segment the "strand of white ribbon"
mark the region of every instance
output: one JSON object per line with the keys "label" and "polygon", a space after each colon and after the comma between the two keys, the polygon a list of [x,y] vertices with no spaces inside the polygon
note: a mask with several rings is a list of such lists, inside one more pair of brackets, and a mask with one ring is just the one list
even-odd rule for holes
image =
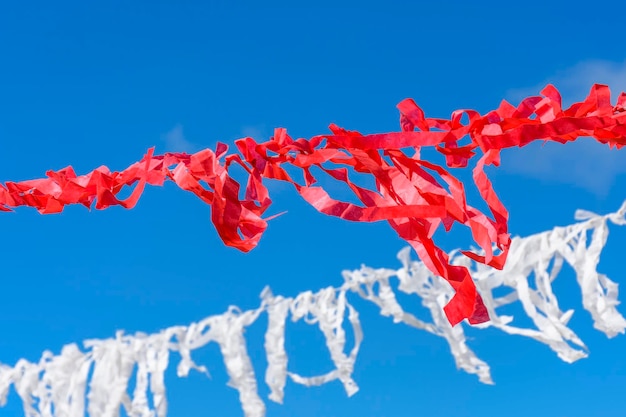
{"label": "strand of white ribbon", "polygon": [[[282,403],[287,377],[300,385],[315,386],[339,379],[349,396],[359,390],[351,375],[363,336],[357,311],[347,300],[347,293],[354,293],[378,306],[384,316],[447,339],[458,368],[477,376],[482,383],[492,383],[489,366],[467,346],[462,324],[452,328],[443,314],[443,307],[454,294],[448,283],[434,275],[420,262],[410,259],[410,251],[406,247],[398,255],[403,267],[397,270],[362,267],[358,270],[343,272],[344,284],[338,288],[328,287],[315,293],[308,291],[291,298],[273,295],[267,287],[261,295],[262,303],[256,310],[242,311],[232,306],[224,314],[212,316],[192,325],[172,327],[155,334],[124,335],[121,331],[112,339],[84,341],[84,351],[75,344],[66,345],[58,356],[46,350],[37,364],[21,358],[15,366],[0,365],[0,406],[5,405],[9,389],[12,385],[22,400],[26,417],[84,417],[86,403],[89,417],[117,417],[122,406],[130,417],[165,417],[167,409],[164,376],[172,350],[181,355],[177,370],[178,376],[186,376],[192,368],[205,373],[207,368],[198,365],[191,359],[191,352],[212,342],[219,344],[230,380],[229,385],[238,391],[245,417],[263,417],[266,406],[258,394],[256,375],[246,348],[244,332],[263,312],[269,314],[264,344],[268,363],[264,379],[271,391],[269,399]],[[617,212],[604,216],[579,210],[575,217],[582,222],[523,238],[514,238],[505,269],[500,271],[475,263],[461,255],[452,254],[453,262],[468,265],[492,320],[477,327],[495,327],[507,333],[530,337],[549,346],[564,361],[571,362],[587,356],[585,345],[567,325],[573,311],[561,312],[551,285],[566,261],[574,270],[581,289],[584,308],[591,313],[595,328],[612,337],[626,330],[626,321],[617,310],[618,285],[596,270],[608,233],[607,221],[620,225],[626,224],[626,202]],[[288,371],[285,347],[285,328],[288,315],[294,321],[302,320],[310,324],[317,324],[324,336],[335,369],[321,376],[305,377]],[[432,323],[424,322],[402,308],[390,283],[391,278],[398,279],[398,291],[417,295],[432,315]],[[513,317],[497,315],[496,309],[516,301],[520,302],[536,328],[520,328],[512,325]],[[354,347],[346,354],[346,336],[343,324],[347,313],[354,335]],[[510,294],[495,298],[493,289],[510,287]],[[131,395],[128,385],[134,371],[135,385]],[[535,288],[531,288],[529,277],[534,274]],[[593,232],[588,243],[587,231]]]}

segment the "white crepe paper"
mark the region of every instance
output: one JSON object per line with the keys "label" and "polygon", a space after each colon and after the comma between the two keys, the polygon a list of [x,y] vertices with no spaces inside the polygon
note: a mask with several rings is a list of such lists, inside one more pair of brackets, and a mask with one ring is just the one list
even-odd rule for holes
{"label": "white crepe paper", "polygon": [[[261,306],[245,312],[231,306],[224,314],[212,316],[192,325],[171,327],[154,334],[125,335],[120,331],[111,339],[85,341],[83,351],[75,344],[66,345],[57,356],[46,350],[37,364],[21,358],[14,366],[0,365],[0,406],[5,405],[9,389],[13,387],[23,402],[24,414],[28,417],[85,417],[118,417],[122,408],[131,417],[166,417],[167,408],[164,375],[172,351],[181,356],[177,369],[178,376],[186,376],[193,369],[206,373],[206,368],[195,363],[190,355],[193,351],[213,342],[218,344],[230,379],[228,385],[237,390],[245,417],[261,417],[265,415],[265,404],[258,394],[256,374],[246,348],[245,330],[263,313],[269,314],[264,343],[267,359],[265,378],[272,401],[282,403],[287,379],[306,386],[315,386],[338,380],[350,396],[359,390],[352,376],[363,334],[357,311],[348,301],[348,294],[354,294],[377,305],[382,315],[446,339],[458,368],[475,375],[484,383],[492,383],[489,366],[467,346],[463,325],[450,326],[442,310],[453,294],[448,283],[432,274],[421,262],[411,260],[408,247],[397,254],[403,266],[399,269],[375,269],[365,266],[357,270],[343,272],[344,284],[337,288],[329,287],[316,292],[306,291],[293,298],[276,296],[267,288],[261,293]],[[591,314],[596,329],[611,337],[626,331],[626,320],[617,310],[618,285],[597,271],[600,255],[608,236],[608,223],[626,225],[626,202],[618,212],[603,216],[580,210],[575,213],[579,223],[523,238],[514,238],[505,268],[500,271],[478,264],[459,254],[451,254],[453,262],[469,267],[492,320],[476,327],[495,327],[509,334],[529,337],[547,345],[563,360],[570,363],[587,356],[586,346],[567,325],[574,310],[561,311],[551,285],[565,262],[574,269],[582,294],[583,307]],[[287,317],[317,325],[324,336],[334,369],[323,375],[303,376],[289,370],[285,342],[285,329]],[[404,310],[396,297],[397,291],[417,295],[432,317],[432,323],[425,322]],[[515,327],[511,316],[498,315],[497,308],[519,301],[535,328]],[[344,324],[347,315],[354,337],[352,349],[347,354]],[[503,287],[511,290],[506,296],[495,297],[492,291]],[[398,281],[397,289],[392,288],[391,278]],[[134,376],[134,387],[129,387],[129,382]]]}

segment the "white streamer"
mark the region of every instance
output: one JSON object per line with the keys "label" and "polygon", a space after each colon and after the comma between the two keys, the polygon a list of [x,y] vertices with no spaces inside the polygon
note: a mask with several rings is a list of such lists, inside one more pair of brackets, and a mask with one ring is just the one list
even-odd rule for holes
{"label": "white streamer", "polygon": [[[0,406],[5,405],[9,389],[13,386],[22,400],[26,417],[85,417],[85,397],[89,417],[118,417],[122,406],[130,417],[165,417],[167,412],[164,378],[171,350],[182,355],[177,370],[179,376],[186,376],[192,368],[206,373],[206,368],[193,363],[191,352],[213,342],[219,345],[230,380],[228,385],[238,390],[245,417],[264,417],[265,405],[257,393],[257,380],[246,346],[244,331],[265,311],[268,315],[268,326],[264,343],[268,365],[264,376],[273,402],[282,402],[288,375],[296,383],[313,386],[339,379],[350,397],[359,389],[351,376],[363,335],[357,311],[347,300],[347,292],[353,293],[377,305],[383,315],[446,339],[459,369],[477,375],[482,383],[492,383],[489,367],[467,346],[462,324],[452,328],[443,314],[443,307],[454,294],[448,283],[432,274],[421,262],[411,261],[408,247],[397,254],[404,267],[397,270],[363,267],[356,271],[343,271],[344,283],[340,288],[329,287],[314,293],[306,291],[293,298],[274,296],[268,288],[262,291],[260,308],[243,312],[232,306],[223,314],[209,317],[192,325],[172,327],[151,335],[139,333],[132,336],[118,332],[113,339],[85,341],[83,352],[74,344],[67,345],[56,356],[46,350],[37,364],[21,359],[12,367],[0,364]],[[579,210],[575,217],[582,222],[523,238],[514,238],[504,271],[495,270],[453,253],[451,257],[454,263],[466,265],[470,270],[492,320],[476,327],[495,327],[507,333],[529,337],[547,345],[564,361],[572,362],[588,355],[585,345],[567,325],[574,311],[562,312],[551,286],[565,261],[574,268],[582,294],[583,306],[592,316],[595,328],[612,337],[626,330],[626,321],[617,310],[618,285],[596,270],[600,255],[608,236],[608,221],[618,225],[626,224],[626,202],[618,212],[603,216]],[[288,370],[288,360],[284,345],[286,321],[290,314],[293,321],[302,319],[309,324],[317,324],[323,334],[335,369],[323,375],[304,377]],[[432,317],[432,324],[422,321],[402,308],[390,283],[390,278],[398,278],[398,291],[419,296]],[[512,325],[513,317],[498,315],[496,309],[518,300],[536,328],[520,328]],[[344,323],[346,312],[354,334],[354,345],[347,355]],[[512,291],[505,296],[495,297],[492,290],[505,286]],[[130,395],[128,384],[134,373],[135,386]],[[535,277],[535,289],[530,286],[530,275]]]}

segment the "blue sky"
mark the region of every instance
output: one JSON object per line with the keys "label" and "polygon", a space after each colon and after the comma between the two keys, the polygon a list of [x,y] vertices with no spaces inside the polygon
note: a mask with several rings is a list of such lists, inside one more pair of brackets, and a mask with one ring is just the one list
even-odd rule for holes
{"label": "blue sky", "polygon": [[[581,98],[594,82],[607,82],[617,90],[626,90],[626,68],[622,24],[626,4],[610,2],[578,3],[569,1],[506,3],[457,1],[372,3],[350,2],[281,3],[169,1],[49,2],[5,3],[0,8],[0,181],[30,179],[71,164],[81,174],[104,164],[118,170],[141,158],[147,148],[155,145],[158,151],[193,151],[248,135],[264,140],[279,125],[300,138],[326,132],[329,123],[369,133],[398,129],[396,103],[410,96],[431,116],[447,116],[456,108],[473,108],[483,112],[496,107],[501,99],[536,94],[547,81],[562,87],[568,101]],[[385,224],[350,224],[316,213],[287,186],[274,186],[274,212],[289,211],[272,222],[259,247],[247,255],[223,246],[209,220],[209,208],[171,184],[147,190],[135,210],[91,211],[71,206],[62,215],[42,216],[28,208],[1,215],[3,280],[0,307],[0,362],[11,364],[21,357],[36,361],[46,348],[57,353],[65,343],[112,336],[117,329],[149,332],[219,313],[232,304],[245,308],[256,307],[261,289],[269,284],[276,294],[291,295],[341,283],[340,270],[368,265],[397,268],[396,253],[404,245]],[[560,361],[545,345],[492,331],[472,332],[472,348],[491,365],[496,386],[482,386],[475,377],[456,370],[445,340],[390,322],[370,306],[357,302],[366,336],[354,373],[361,392],[348,399],[338,382],[310,390],[289,383],[284,406],[268,402],[268,416],[528,416],[622,416],[626,383],[625,336],[610,340],[593,329],[572,274],[565,274],[559,287],[562,308],[576,308],[572,326],[590,348],[590,357],[570,366]],[[592,143],[506,151],[502,168],[491,170],[496,189],[511,212],[510,231],[519,236],[573,222],[573,212],[578,207],[604,213],[615,210],[626,197],[626,150],[609,151]],[[236,391],[224,385],[227,379],[217,346],[210,346],[196,356],[210,367],[211,379],[197,373],[179,381],[172,369],[167,375],[171,416],[241,415]],[[327,372],[331,365],[317,328],[299,324],[288,327],[288,349],[294,370],[302,374]],[[624,281],[621,249],[626,243],[626,230],[613,229],[599,269],[618,282]],[[263,375],[263,319],[246,333],[258,375]],[[445,248],[468,247],[471,242],[463,230],[443,237]],[[1,416],[21,416],[21,402],[13,392]]]}

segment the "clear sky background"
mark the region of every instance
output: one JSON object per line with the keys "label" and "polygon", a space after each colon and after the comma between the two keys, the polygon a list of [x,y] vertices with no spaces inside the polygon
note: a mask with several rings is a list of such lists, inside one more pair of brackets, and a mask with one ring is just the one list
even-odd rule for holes
{"label": "clear sky background", "polygon": [[[555,82],[569,102],[584,97],[593,82],[609,83],[615,92],[626,89],[626,58],[623,27],[626,2],[543,2],[379,2],[290,2],[108,1],[4,2],[0,7],[0,181],[39,178],[47,171],[71,165],[81,174],[104,164],[118,170],[140,159],[149,146],[163,151],[194,151],[248,135],[260,140],[270,136],[274,127],[286,127],[293,136],[306,137],[326,132],[330,122],[368,134],[398,129],[397,102],[412,96],[430,116],[446,117],[456,108],[473,108],[483,112],[496,108],[503,97],[516,103],[522,95],[536,94],[548,82]],[[42,216],[30,208],[0,215],[2,279],[0,303],[0,361],[11,365],[21,357],[36,361],[46,348],[58,353],[64,344],[112,336],[117,329],[151,332],[223,312],[230,304],[253,309],[265,284],[284,296],[341,283],[341,270],[357,268],[363,263],[378,267],[399,267],[394,255],[405,245],[386,224],[352,224],[322,215],[306,205],[290,186],[274,185],[274,212],[289,211],[272,222],[258,248],[247,255],[223,246],[209,220],[209,209],[194,196],[168,184],[148,189],[134,211],[118,208],[89,212],[81,207],[69,207],[62,215]],[[491,365],[496,386],[486,386],[456,368],[445,340],[381,318],[375,307],[353,299],[361,314],[365,337],[354,375],[362,390],[348,399],[339,381],[311,390],[288,382],[284,406],[268,402],[268,416],[329,417],[481,416],[590,417],[624,416],[626,388],[626,337],[610,340],[593,329],[572,273],[565,272],[556,285],[562,309],[576,308],[571,324],[590,348],[590,357],[572,365],[564,364],[544,344],[494,331],[471,331],[470,346]],[[536,146],[504,152],[503,167],[491,171],[497,192],[510,210],[512,234],[526,235],[573,222],[576,207],[603,213],[616,210],[626,196],[626,150],[616,151],[585,141],[570,145]],[[242,416],[236,390],[226,387],[227,376],[216,344],[194,356],[209,367],[211,379],[197,373],[179,380],[172,364],[167,374],[170,417]],[[291,323],[286,331],[291,370],[304,375],[328,372],[332,366],[318,328]],[[622,284],[626,231],[613,227],[599,269]],[[259,379],[264,373],[263,344],[264,318],[246,332]],[[469,235],[461,229],[443,238],[445,248],[470,247]],[[0,416],[21,416],[21,402],[14,392]],[[260,394],[265,398],[269,390],[261,382]]]}

